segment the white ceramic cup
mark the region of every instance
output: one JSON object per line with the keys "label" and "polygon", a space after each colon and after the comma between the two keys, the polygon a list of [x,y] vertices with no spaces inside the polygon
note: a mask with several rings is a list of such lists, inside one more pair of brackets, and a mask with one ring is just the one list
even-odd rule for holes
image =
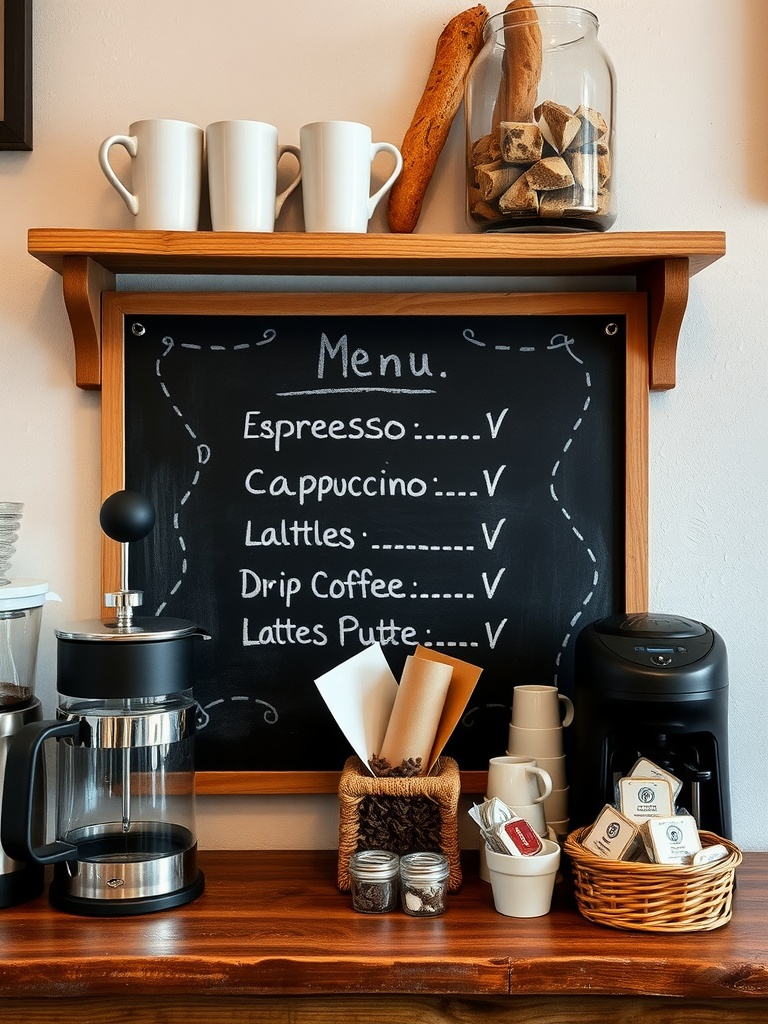
{"label": "white ceramic cup", "polygon": [[[300,130],[304,219],[306,232],[342,232],[365,233],[376,206],[391,187],[402,170],[402,157],[398,148],[389,143],[373,143],[371,130],[367,125],[346,121],[323,121],[304,125]],[[371,196],[372,165],[376,156],[384,151],[395,159],[395,167],[382,186]]]}
{"label": "white ceramic cup", "polygon": [[547,821],[561,821],[569,817],[568,798],[569,800],[569,786],[562,789],[553,789],[544,800],[543,807]]}
{"label": "white ceramic cup", "polygon": [[[188,122],[168,119],[148,119],[130,124],[129,135],[111,135],[101,144],[98,155],[99,163],[110,184],[114,187],[135,219],[135,228],[142,230],[196,230],[198,226],[201,191],[203,140],[204,134],[202,128]],[[117,175],[110,162],[110,151],[113,146],[124,147],[131,158],[131,173],[132,191],[128,189]]]}
{"label": "white ceramic cup", "polygon": [[548,821],[548,831],[550,831],[557,837],[564,837],[568,835],[569,831],[570,822],[568,818],[561,820],[556,820]]}
{"label": "white ceramic cup", "polygon": [[485,852],[495,908],[500,914],[511,917],[526,918],[539,917],[549,913],[557,873],[560,861],[560,847],[558,843],[544,839],[542,852],[533,856],[521,857],[498,853],[486,846]]}
{"label": "white ceramic cup", "polygon": [[572,723],[574,711],[573,705],[569,698],[554,686],[533,684],[514,686],[511,721],[516,727],[543,729],[566,727]]}
{"label": "white ceramic cup", "polygon": [[536,729],[526,728],[510,725],[508,735],[508,753],[511,755],[532,757],[538,761],[539,758],[548,758],[562,756],[564,751],[563,742],[563,730],[559,727],[552,729]]}
{"label": "white ceramic cup", "polygon": [[567,788],[568,784],[566,762],[566,757],[563,755],[559,757],[546,758],[536,757],[536,765],[548,773],[552,781],[553,792]]}
{"label": "white ceramic cup", "polygon": [[552,783],[548,774],[537,766],[536,761],[531,757],[506,756],[490,758],[488,771],[487,798],[496,797],[511,807],[518,805],[529,805],[543,802],[552,791]]}
{"label": "white ceramic cup", "polygon": [[[300,150],[294,145],[278,145],[278,128],[268,123],[246,120],[225,120],[208,125],[205,132],[208,172],[208,181],[212,229],[218,231],[271,232],[287,197],[296,189],[301,179]],[[292,154],[297,162],[297,170],[284,190],[277,194],[278,164],[285,154]]]}

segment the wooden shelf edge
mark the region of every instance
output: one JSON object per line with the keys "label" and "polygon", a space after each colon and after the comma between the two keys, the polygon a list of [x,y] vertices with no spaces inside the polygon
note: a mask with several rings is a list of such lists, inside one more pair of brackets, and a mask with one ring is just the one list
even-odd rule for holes
{"label": "wooden shelf edge", "polygon": [[[197,771],[195,779],[196,795],[270,795],[309,794],[316,795],[337,794],[341,771],[286,772],[212,771]],[[487,786],[487,772],[479,770],[461,772],[461,792],[467,794],[484,794]]]}
{"label": "wooden shelf edge", "polygon": [[718,231],[688,232],[625,232],[544,234],[329,234],[278,232],[260,234],[225,232],[102,231],[72,228],[32,228],[28,236],[29,253],[61,274],[64,255],[85,255],[114,273],[235,273],[320,274],[413,273],[412,266],[427,274],[450,274],[455,263],[459,273],[510,275],[618,272],[635,273],[656,259],[687,257],[695,274],[725,254],[725,233]]}
{"label": "wooden shelf edge", "polygon": [[72,330],[76,357],[76,384],[82,388],[100,388],[100,292],[115,289],[115,275],[140,273],[359,276],[401,275],[452,276],[563,276],[572,275],[635,276],[640,290],[649,294],[649,388],[664,391],[675,386],[677,339],[687,303],[689,278],[725,255],[725,234],[719,231],[557,234],[465,234],[433,235],[272,233],[264,234],[197,232],[98,231],[89,229],[35,228],[28,230],[29,253],[62,276],[65,302]]}

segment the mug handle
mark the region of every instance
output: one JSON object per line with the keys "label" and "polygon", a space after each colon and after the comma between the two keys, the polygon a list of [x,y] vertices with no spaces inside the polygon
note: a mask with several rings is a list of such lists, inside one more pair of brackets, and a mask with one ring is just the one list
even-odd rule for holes
{"label": "mug handle", "polygon": [[568,727],[572,722],[574,717],[574,707],[572,702],[567,695],[561,693],[558,695],[560,702],[564,704],[565,712],[561,726],[564,728]]}
{"label": "mug handle", "polygon": [[403,163],[402,156],[399,149],[391,143],[374,143],[371,147],[371,164],[376,155],[381,152],[386,152],[393,156],[395,160],[395,166],[389,177],[374,195],[370,196],[368,202],[368,218],[370,220],[378,204],[385,194],[391,187],[396,179],[402,171]]}
{"label": "mug handle", "polygon": [[[543,801],[549,797],[552,791],[552,782],[550,774],[537,766],[532,766],[527,767],[527,772],[538,776],[540,782],[539,786],[540,794],[534,801],[535,804]],[[543,784],[543,792],[540,790]]]}
{"label": "mug handle", "polygon": [[278,149],[278,165],[284,154],[289,153],[294,155],[299,165],[298,174],[283,192],[277,195],[275,209],[275,217],[279,216],[284,202],[300,183],[302,176],[300,157],[300,151],[298,147],[293,145],[281,145]]}
{"label": "mug handle", "polygon": [[138,198],[127,189],[118,177],[109,162],[109,150],[114,145],[120,145],[124,147],[132,158],[137,155],[137,137],[122,135],[114,135],[104,140],[99,149],[98,158],[101,168],[110,183],[122,198],[130,213],[136,217],[139,207]]}

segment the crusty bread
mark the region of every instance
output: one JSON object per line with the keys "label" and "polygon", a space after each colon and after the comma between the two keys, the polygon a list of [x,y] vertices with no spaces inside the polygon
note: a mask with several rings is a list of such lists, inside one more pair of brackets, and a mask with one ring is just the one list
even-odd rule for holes
{"label": "crusty bread", "polygon": [[446,26],[437,42],[434,62],[423,93],[402,143],[403,170],[391,189],[388,204],[388,221],[391,232],[410,233],[415,229],[428,185],[462,99],[467,72],[482,46],[484,24],[488,16],[486,8],[480,4],[454,17]]}
{"label": "crusty bread", "polygon": [[499,93],[493,116],[493,128],[497,127],[501,121],[518,122],[533,121],[538,89],[542,68],[542,41],[537,12],[530,0],[513,0],[506,8],[503,20],[505,49]]}

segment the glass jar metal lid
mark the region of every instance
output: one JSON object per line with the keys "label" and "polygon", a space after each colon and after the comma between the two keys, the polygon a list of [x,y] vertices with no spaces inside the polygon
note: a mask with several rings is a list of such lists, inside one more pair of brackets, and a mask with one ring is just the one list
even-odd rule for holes
{"label": "glass jar metal lid", "polygon": [[350,872],[362,880],[369,881],[381,881],[390,879],[398,875],[400,859],[397,854],[387,851],[376,849],[369,850],[358,851],[350,858]]}
{"label": "glass jar metal lid", "polygon": [[448,860],[443,854],[425,851],[407,854],[400,858],[400,872],[403,879],[415,882],[433,882],[442,881],[449,876],[449,867]]}

